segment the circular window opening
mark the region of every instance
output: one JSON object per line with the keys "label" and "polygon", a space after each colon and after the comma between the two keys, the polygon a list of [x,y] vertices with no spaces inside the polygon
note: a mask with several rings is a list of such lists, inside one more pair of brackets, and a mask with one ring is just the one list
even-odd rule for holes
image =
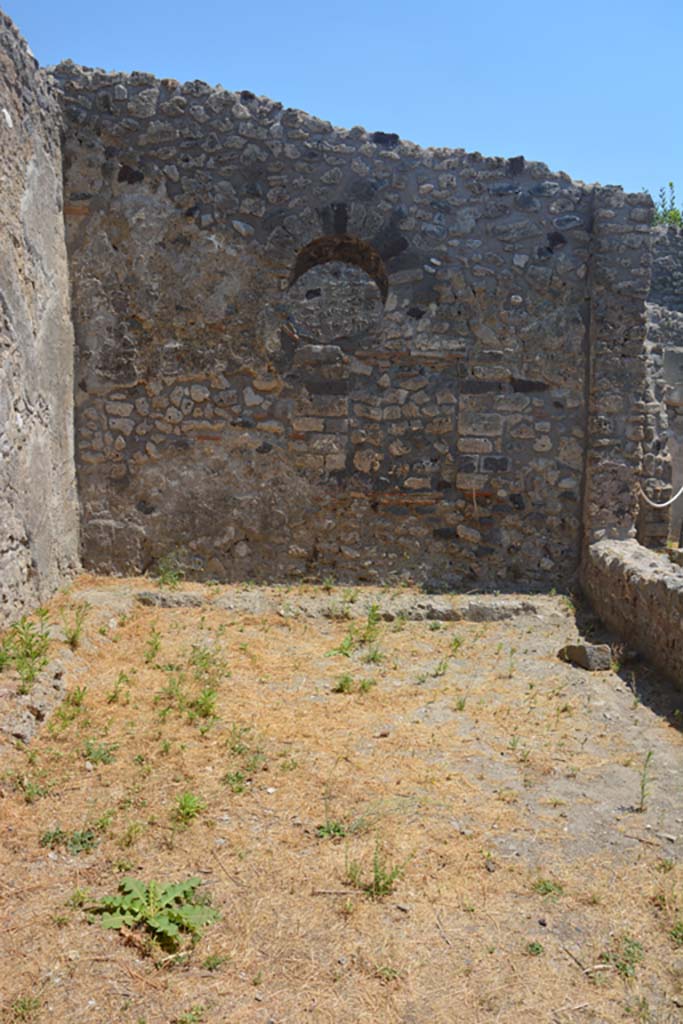
{"label": "circular window opening", "polygon": [[358,342],[381,324],[388,287],[386,273],[380,255],[369,244],[347,236],[316,239],[302,250],[297,258],[288,294],[288,319],[298,339],[322,343]]}
{"label": "circular window opening", "polygon": [[381,295],[376,283],[362,269],[340,262],[331,262],[307,271],[291,288],[289,293],[288,312],[290,323],[299,338],[328,343],[343,340],[357,340],[375,328],[381,321],[384,307]]}

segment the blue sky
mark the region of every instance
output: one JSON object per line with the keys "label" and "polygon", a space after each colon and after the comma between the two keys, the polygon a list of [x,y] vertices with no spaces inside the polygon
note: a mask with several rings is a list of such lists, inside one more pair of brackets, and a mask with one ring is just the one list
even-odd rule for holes
{"label": "blue sky", "polygon": [[4,0],[3,7],[17,23],[42,65],[66,59],[111,70],[143,70],[182,80],[198,78],[233,89],[250,89],[348,128],[360,123],[370,130],[394,131],[418,144],[460,147],[493,156],[525,155],[580,179],[654,191],[673,178],[683,199],[683,73],[683,1],[664,0],[647,8],[633,0],[575,0],[570,5],[541,0],[489,0],[485,3],[433,0],[429,3],[378,0],[249,2],[130,0],[96,4],[89,0]]}

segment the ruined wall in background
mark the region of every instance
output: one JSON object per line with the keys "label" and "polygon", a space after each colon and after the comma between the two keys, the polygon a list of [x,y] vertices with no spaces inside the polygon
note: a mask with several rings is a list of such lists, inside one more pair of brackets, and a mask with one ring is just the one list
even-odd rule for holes
{"label": "ruined wall in background", "polygon": [[[653,230],[653,253],[652,280],[647,309],[648,328],[647,343],[651,397],[651,425],[644,462],[644,486],[648,495],[655,501],[665,501],[683,486],[683,230],[660,226]],[[668,538],[679,542],[683,529],[683,499],[666,510],[654,510],[642,503],[638,534],[643,542],[655,547],[664,547]]]}
{"label": "ruined wall in background", "polygon": [[653,256],[652,277],[649,301],[661,307],[683,314],[683,230],[674,227],[658,226],[653,229]]}
{"label": "ruined wall in background", "polygon": [[[198,575],[220,578],[281,578],[307,573],[363,580],[405,575],[442,585],[560,585],[573,577],[579,560],[585,435],[589,257],[595,192],[539,165],[415,147],[389,134],[343,130],[258,97],[140,75],[111,75],[66,64],[56,69],[68,126],[65,148],[65,203],[77,344],[77,453],[86,564],[102,571],[139,571],[175,550]],[[642,199],[622,196],[628,214]]]}
{"label": "ruined wall in background", "polygon": [[[587,485],[586,540],[581,575],[582,587],[601,619],[681,687],[683,679],[683,571],[663,554],[648,549],[643,543],[662,548],[666,541],[669,511],[650,510],[638,497],[638,481],[657,500],[665,500],[670,492],[671,460],[667,443],[671,443],[668,397],[675,390],[666,378],[672,371],[668,358],[680,336],[673,325],[682,314],[645,299],[675,299],[671,284],[679,274],[680,234],[657,230],[640,233],[629,226],[629,216],[615,191],[615,204],[605,206],[606,217],[595,219],[595,253],[605,241],[612,254],[603,267],[600,260],[591,260],[593,315],[600,311],[605,330],[600,337],[592,334],[589,400],[590,414]],[[609,235],[621,238],[622,257],[615,261]],[[638,539],[632,535],[639,503]],[[600,299],[600,278],[606,286],[604,301]],[[642,447],[642,467],[638,462],[637,447]],[[679,363],[675,379],[682,384]],[[623,301],[618,300],[621,288],[626,292]]]}
{"label": "ruined wall in background", "polygon": [[73,413],[72,390],[73,331],[69,317],[69,287],[62,212],[62,184],[59,133],[60,109],[50,96],[35,61],[9,19],[0,14],[0,626],[49,595],[78,562],[78,527],[73,448]]}

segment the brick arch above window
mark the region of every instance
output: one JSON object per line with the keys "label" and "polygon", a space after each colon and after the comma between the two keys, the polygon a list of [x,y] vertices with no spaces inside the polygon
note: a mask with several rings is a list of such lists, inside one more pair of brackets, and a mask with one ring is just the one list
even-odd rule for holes
{"label": "brick arch above window", "polygon": [[296,258],[289,282],[290,287],[308,271],[317,266],[332,262],[340,262],[359,267],[377,284],[383,303],[387,299],[389,283],[387,273],[381,256],[373,246],[358,238],[348,235],[334,235],[315,238],[301,249]]}

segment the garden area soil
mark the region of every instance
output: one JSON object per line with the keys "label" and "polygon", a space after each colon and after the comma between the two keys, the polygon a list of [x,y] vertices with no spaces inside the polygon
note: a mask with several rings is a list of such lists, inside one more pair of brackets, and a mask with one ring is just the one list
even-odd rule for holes
{"label": "garden area soil", "polygon": [[[159,585],[149,580],[105,580],[83,575],[50,603],[49,687],[55,698],[28,744],[7,729],[0,742],[0,1020],[100,1024],[452,1024],[544,1022],[551,1024],[676,1024],[683,1021],[683,696],[615,644],[613,669],[589,673],[557,659],[558,649],[582,635],[609,639],[563,595],[427,596],[414,589]],[[105,929],[97,905],[127,877],[164,884],[200,877],[199,895],[220,917],[172,949],[158,942],[150,928]],[[36,700],[7,667],[0,675],[0,712],[10,724]],[[87,602],[82,632],[69,646],[61,628]]]}

